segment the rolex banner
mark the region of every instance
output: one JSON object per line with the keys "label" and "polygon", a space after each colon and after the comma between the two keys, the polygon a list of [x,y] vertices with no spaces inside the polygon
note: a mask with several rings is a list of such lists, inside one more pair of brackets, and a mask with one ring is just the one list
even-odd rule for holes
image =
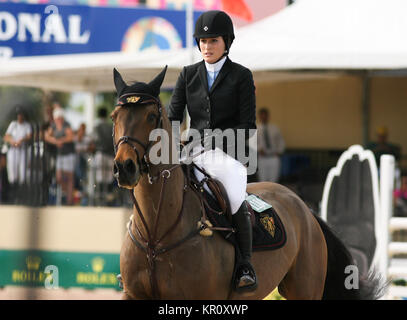
{"label": "rolex banner", "polygon": [[19,251],[9,250],[0,250],[0,264],[2,268],[0,275],[0,288],[9,285],[31,287],[43,287],[49,289],[79,287],[90,289],[103,288],[108,288],[120,290],[116,276],[120,273],[119,264],[119,254],[103,253],[54,252],[34,250],[23,250]]}

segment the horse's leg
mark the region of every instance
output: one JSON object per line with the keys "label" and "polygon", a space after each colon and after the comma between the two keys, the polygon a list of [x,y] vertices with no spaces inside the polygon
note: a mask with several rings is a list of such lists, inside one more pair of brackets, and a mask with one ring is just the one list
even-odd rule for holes
{"label": "horse's leg", "polygon": [[307,300],[312,300],[321,299],[323,295],[326,274],[327,264],[327,249],[324,236],[315,218],[310,213],[306,215],[310,218],[304,220],[304,227],[301,234],[301,246],[297,256],[293,265],[279,286],[279,291],[286,299]]}
{"label": "horse's leg", "polygon": [[129,296],[126,292],[122,292],[121,299],[122,300],[134,300],[133,298]]}
{"label": "horse's leg", "polygon": [[121,300],[150,300],[151,298],[150,296],[142,295],[136,296],[132,296],[124,290],[121,295]]}
{"label": "horse's leg", "polygon": [[289,247],[284,246],[283,248],[272,251],[262,251],[254,253],[252,259],[252,263],[257,275],[258,285],[257,289],[252,292],[242,293],[232,292],[229,298],[233,300],[242,299],[263,299],[267,296],[279,285],[286,275],[288,270],[290,269],[291,262],[294,257],[293,252],[296,252]]}

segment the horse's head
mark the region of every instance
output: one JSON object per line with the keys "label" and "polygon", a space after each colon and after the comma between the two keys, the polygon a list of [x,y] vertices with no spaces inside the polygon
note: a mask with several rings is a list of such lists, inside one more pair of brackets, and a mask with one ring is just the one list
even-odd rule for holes
{"label": "horse's head", "polygon": [[162,106],[159,98],[160,88],[165,76],[167,66],[149,83],[136,82],[129,86],[124,81],[118,71],[114,68],[114,81],[118,97],[118,102],[116,107],[111,116],[114,124],[113,135],[113,141],[115,148],[114,170],[114,175],[117,180],[120,187],[131,189],[136,186],[143,172],[147,172],[148,166],[147,155],[152,143],[149,139],[149,135],[152,130],[159,128],[162,124]]}

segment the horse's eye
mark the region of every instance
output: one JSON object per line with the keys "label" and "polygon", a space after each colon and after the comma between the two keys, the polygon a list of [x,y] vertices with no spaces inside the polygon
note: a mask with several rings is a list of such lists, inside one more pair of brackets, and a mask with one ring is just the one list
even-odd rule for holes
{"label": "horse's eye", "polygon": [[151,113],[147,116],[147,121],[150,123],[154,124],[156,122],[157,116],[155,114]]}

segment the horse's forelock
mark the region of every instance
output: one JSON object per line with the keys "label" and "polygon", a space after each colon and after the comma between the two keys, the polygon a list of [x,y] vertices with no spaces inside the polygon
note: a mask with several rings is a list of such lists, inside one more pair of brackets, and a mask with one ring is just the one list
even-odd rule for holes
{"label": "horse's forelock", "polygon": [[116,119],[117,115],[117,114],[121,108],[121,106],[116,106],[114,110],[112,111],[110,116],[112,120]]}

